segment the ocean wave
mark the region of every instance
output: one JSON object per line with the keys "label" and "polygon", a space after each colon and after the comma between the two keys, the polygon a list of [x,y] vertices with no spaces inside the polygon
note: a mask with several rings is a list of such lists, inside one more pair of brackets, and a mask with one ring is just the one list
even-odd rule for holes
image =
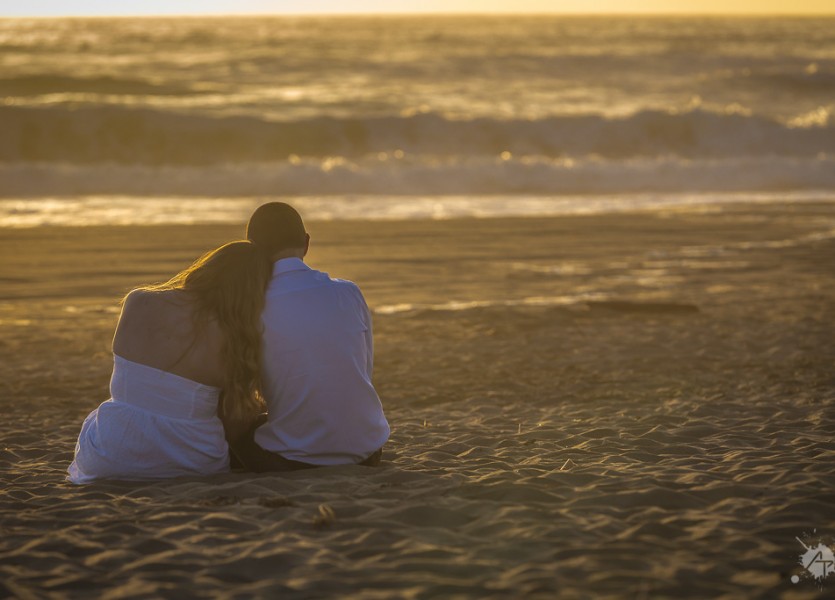
{"label": "ocean wave", "polygon": [[519,156],[628,158],[670,156],[689,158],[717,158],[777,156],[807,157],[835,152],[835,126],[826,123],[801,126],[736,112],[724,113],[698,109],[683,112],[643,111],[619,118],[588,114],[528,120],[473,119],[454,120],[432,113],[370,118],[319,118],[281,122],[249,117],[209,117],[143,108],[109,107],[85,108],[0,106],[0,161],[63,161],[73,163],[110,162],[161,165],[193,165],[284,160],[292,156],[340,156],[352,158],[387,152],[453,157],[515,155]]}
{"label": "ocean wave", "polygon": [[770,90],[779,90],[783,92],[808,93],[830,93],[835,92],[835,72],[826,72],[818,70],[816,63],[812,63],[806,69],[797,71],[754,73],[748,76],[751,81],[759,84]]}
{"label": "ocean wave", "polygon": [[405,304],[383,305],[372,309],[376,315],[411,315],[425,313],[436,313],[515,308],[566,308],[574,312],[603,311],[638,314],[686,315],[700,312],[699,307],[693,304],[669,302],[622,300],[610,300],[610,294],[599,292],[594,293],[547,297],[530,297],[512,300],[480,301],[454,301],[436,304]]}
{"label": "ocean wave", "polygon": [[358,194],[381,195],[528,194],[532,195],[733,191],[816,190],[835,190],[835,155],[808,158],[758,157],[697,160],[670,157],[619,161],[595,159],[581,160],[541,157],[472,157],[441,160],[433,156],[387,154],[352,160],[343,157],[315,158],[298,158],[270,163],[234,163],[206,166],[160,166],[105,164],[83,165],[60,163],[0,163],[0,197],[99,195],[238,197],[285,195],[294,196]]}
{"label": "ocean wave", "polygon": [[[354,220],[437,220],[471,218],[541,217],[546,216],[604,214],[641,211],[721,211],[725,205],[780,202],[835,202],[835,194],[823,192],[788,192],[748,193],[625,194],[593,196],[418,196],[390,197],[347,195],[295,197],[291,201],[309,221]],[[109,195],[91,196],[0,199],[0,227],[235,223],[242,225],[257,206],[277,196],[238,198],[152,197]],[[650,256],[650,260],[668,260],[716,258],[729,252],[730,247],[701,246],[685,248],[675,254],[661,253]],[[538,276],[589,275],[580,268],[569,272],[562,266],[539,265],[526,270]],[[835,230],[830,230],[799,239],[799,243],[810,243],[824,239]],[[777,240],[764,247],[786,247],[794,243]],[[647,280],[654,285],[660,280],[654,275]],[[515,264],[510,266],[515,272],[520,270]],[[741,246],[735,249],[739,251],[749,249]]]}
{"label": "ocean wave", "polygon": [[143,96],[166,95],[189,95],[197,92],[185,86],[169,84],[163,85],[139,79],[133,79],[104,76],[92,77],[72,76],[49,74],[51,75],[22,75],[10,78],[0,78],[0,97],[25,96],[31,96],[47,94],[60,94],[83,93],[109,95],[139,95]]}
{"label": "ocean wave", "polygon": [[554,296],[541,296],[507,300],[494,300],[452,301],[434,304],[404,303],[378,306],[373,309],[376,315],[394,315],[404,313],[433,312],[447,312],[468,311],[473,309],[531,307],[569,307],[589,302],[601,302],[609,298],[605,293],[594,293]]}

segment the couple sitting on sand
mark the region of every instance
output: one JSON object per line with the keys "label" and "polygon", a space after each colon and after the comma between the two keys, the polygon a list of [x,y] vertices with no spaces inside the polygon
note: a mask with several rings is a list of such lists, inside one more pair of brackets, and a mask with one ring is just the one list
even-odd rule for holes
{"label": "couple sitting on sand", "polygon": [[111,382],[111,397],[84,420],[67,480],[81,484],[100,479],[147,479],[228,472],[232,462],[254,472],[292,470],[327,465],[378,464],[390,430],[371,380],[373,353],[370,312],[357,285],[311,269],[303,262],[310,240],[299,214],[290,205],[275,202],[258,207],[247,224],[247,240],[231,242],[212,251],[166,283],[134,290],[126,297],[113,341],[114,367]]}

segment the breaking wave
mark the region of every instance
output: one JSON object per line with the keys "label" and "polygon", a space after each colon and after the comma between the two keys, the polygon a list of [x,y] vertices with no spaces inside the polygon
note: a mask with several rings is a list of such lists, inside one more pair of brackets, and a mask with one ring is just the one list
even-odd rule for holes
{"label": "breaking wave", "polygon": [[835,153],[835,125],[830,118],[804,126],[741,113],[720,113],[697,109],[684,112],[642,111],[619,119],[595,115],[560,116],[534,120],[506,120],[487,118],[453,120],[431,112],[392,117],[346,118],[323,117],[281,122],[249,117],[210,117],[144,108],[110,107],[86,108],[1,106],[0,111],[0,162],[58,161],[72,163],[112,163],[158,165],[201,165],[285,160],[292,156],[311,157],[340,156],[350,158],[393,152],[444,157],[496,156],[595,157],[618,160],[670,156],[692,159],[782,156],[803,158]]}
{"label": "breaking wave", "polygon": [[829,190],[835,188],[835,155],[804,159],[793,157],[758,157],[694,160],[671,157],[617,161],[596,159],[582,160],[541,157],[474,157],[439,159],[435,156],[388,155],[352,160],[342,157],[294,159],[267,163],[232,163],[220,165],[156,166],[150,165],[39,163],[0,163],[0,196],[13,197],[103,195],[230,197],[288,195],[296,196],[362,194],[376,195],[525,194],[576,194],[701,192]]}
{"label": "breaking wave", "polygon": [[51,75],[23,75],[11,78],[0,78],[0,96],[31,96],[47,94],[57,94],[80,93],[111,95],[136,95],[140,96],[153,95],[177,95],[195,93],[190,88],[170,84],[162,85],[138,79],[121,78],[108,76],[97,76],[85,77],[49,74]]}

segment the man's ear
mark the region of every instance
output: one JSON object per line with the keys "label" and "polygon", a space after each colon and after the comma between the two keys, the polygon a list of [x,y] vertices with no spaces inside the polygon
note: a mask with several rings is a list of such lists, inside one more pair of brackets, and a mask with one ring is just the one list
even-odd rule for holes
{"label": "man's ear", "polygon": [[307,232],[305,235],[305,241],[304,252],[303,256],[306,256],[308,252],[310,244],[310,236]]}

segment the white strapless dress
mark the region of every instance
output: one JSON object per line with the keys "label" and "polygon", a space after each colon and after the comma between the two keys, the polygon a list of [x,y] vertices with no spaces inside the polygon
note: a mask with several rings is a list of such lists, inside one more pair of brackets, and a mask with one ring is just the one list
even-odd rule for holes
{"label": "white strapless dress", "polygon": [[85,419],[76,446],[74,459],[68,470],[68,481],[78,484],[104,479],[138,480],[214,474],[229,471],[229,453],[222,424],[216,413],[221,389],[201,384],[168,372],[134,362],[114,354],[114,367],[110,384],[111,398],[103,403]]}

